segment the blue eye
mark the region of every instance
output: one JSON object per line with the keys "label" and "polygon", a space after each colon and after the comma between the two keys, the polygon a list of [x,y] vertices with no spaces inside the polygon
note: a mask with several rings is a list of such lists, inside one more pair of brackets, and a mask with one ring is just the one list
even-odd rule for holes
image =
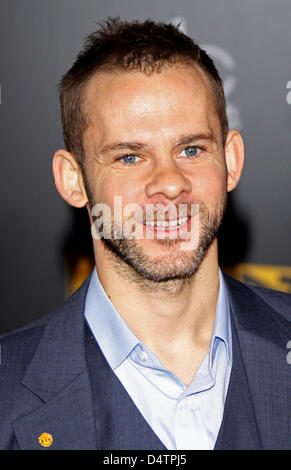
{"label": "blue eye", "polygon": [[[194,157],[198,154],[199,150],[199,148],[195,146],[191,146],[184,149],[183,150],[180,154],[180,155],[190,157]],[[183,152],[185,152],[185,155],[182,155]]]}
{"label": "blue eye", "polygon": [[139,159],[140,158],[136,155],[132,154],[127,154],[129,155],[125,155],[118,160],[120,160],[124,162],[125,164],[130,165],[136,163],[137,159]]}

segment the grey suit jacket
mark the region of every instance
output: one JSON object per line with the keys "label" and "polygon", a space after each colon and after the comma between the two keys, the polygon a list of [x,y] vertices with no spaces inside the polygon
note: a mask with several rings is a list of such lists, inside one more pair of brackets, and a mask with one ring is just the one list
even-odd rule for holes
{"label": "grey suit jacket", "polygon": [[[94,344],[95,350],[91,352],[86,334],[84,315],[84,304],[89,280],[88,278],[78,291],[58,310],[25,327],[0,337],[1,351],[0,382],[0,449],[42,449],[46,450],[63,449],[164,449],[163,445],[153,433],[108,365],[98,346]],[[247,286],[225,275],[230,301],[232,329],[234,340],[234,361],[222,425],[216,445],[216,449],[291,449],[290,419],[291,415],[291,366],[287,361],[287,343],[291,338],[291,296],[285,293]],[[39,444],[39,436],[46,432],[53,436],[53,445],[45,448]],[[88,366],[88,353],[91,359]]]}

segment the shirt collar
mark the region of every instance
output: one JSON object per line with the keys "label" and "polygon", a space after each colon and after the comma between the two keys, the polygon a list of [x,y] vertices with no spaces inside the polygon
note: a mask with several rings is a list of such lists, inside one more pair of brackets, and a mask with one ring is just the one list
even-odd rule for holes
{"label": "shirt collar", "polygon": [[210,351],[211,367],[214,360],[215,354],[218,344],[220,340],[224,342],[226,347],[228,360],[232,365],[232,338],[231,329],[230,310],[227,289],[223,275],[219,268],[219,290],[216,309],[215,319],[212,336]]}
{"label": "shirt collar", "polygon": [[114,371],[126,358],[132,350],[139,342],[137,338],[110,301],[102,286],[98,277],[96,267],[93,271],[86,296],[85,307],[85,317],[93,334],[99,345],[109,364]]}
{"label": "shirt collar", "polygon": [[[93,334],[112,369],[116,369],[128,356],[131,352],[140,342],[115,308],[105,292],[99,280],[96,267],[92,274],[87,293],[85,304],[85,317]],[[228,360],[232,363],[231,330],[228,297],[224,279],[219,269],[219,291],[214,325],[210,349],[211,366],[212,365],[219,342],[223,341],[226,345]]]}

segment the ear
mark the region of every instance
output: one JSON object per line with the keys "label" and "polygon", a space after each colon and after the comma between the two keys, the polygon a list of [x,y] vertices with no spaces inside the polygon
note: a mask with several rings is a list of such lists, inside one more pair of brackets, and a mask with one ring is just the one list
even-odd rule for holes
{"label": "ear", "polygon": [[88,200],[83,181],[82,171],[79,165],[71,153],[67,152],[66,150],[60,149],[54,155],[52,165],[53,174],[56,187],[59,193],[64,200],[71,205],[77,208],[83,207],[87,204]]}
{"label": "ear", "polygon": [[240,133],[236,130],[231,130],[228,134],[226,139],[225,148],[225,154],[227,170],[227,191],[229,192],[233,190],[237,185],[240,179],[242,173],[244,162],[244,145],[242,137]]}

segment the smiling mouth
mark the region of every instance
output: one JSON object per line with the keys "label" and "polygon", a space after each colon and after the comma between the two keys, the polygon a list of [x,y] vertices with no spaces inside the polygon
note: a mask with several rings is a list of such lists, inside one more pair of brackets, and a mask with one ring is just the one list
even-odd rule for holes
{"label": "smiling mouth", "polygon": [[185,217],[183,218],[166,221],[148,221],[143,224],[144,225],[149,228],[158,231],[166,231],[177,230],[187,225],[188,222],[190,221],[191,217]]}

